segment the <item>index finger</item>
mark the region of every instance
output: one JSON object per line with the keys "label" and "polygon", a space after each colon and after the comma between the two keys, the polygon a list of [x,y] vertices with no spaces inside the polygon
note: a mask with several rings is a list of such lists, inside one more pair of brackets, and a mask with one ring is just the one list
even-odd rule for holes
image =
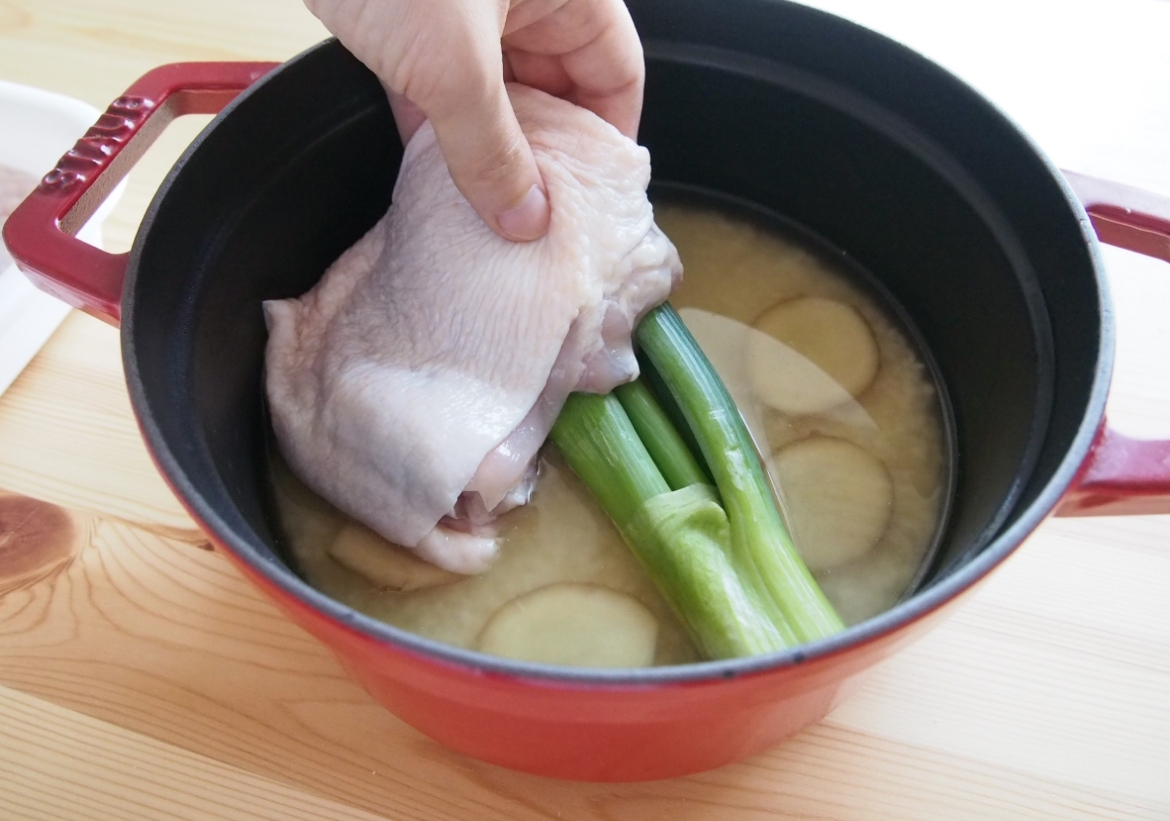
{"label": "index finger", "polygon": [[506,45],[531,54],[557,58],[575,88],[574,102],[593,111],[633,139],[636,135],[642,106],[645,73],[642,46],[623,0],[526,0],[511,11],[503,33]]}

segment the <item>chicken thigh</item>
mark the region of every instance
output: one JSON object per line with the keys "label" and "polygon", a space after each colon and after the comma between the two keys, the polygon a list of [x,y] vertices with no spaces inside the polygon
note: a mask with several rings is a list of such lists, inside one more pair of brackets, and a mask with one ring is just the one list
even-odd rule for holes
{"label": "chicken thigh", "polygon": [[512,85],[509,92],[520,123],[534,151],[551,204],[548,235],[532,243],[513,243],[496,236],[478,217],[453,184],[430,125],[424,124],[408,143],[388,213],[329,268],[320,282],[300,298],[264,303],[270,334],[266,354],[266,387],[278,442],[292,469],[324,498],[392,541],[449,570],[471,574],[487,568],[498,547],[492,522],[499,513],[526,501],[535,477],[536,456],[570,391],[606,392],[638,375],[630,335],[640,316],[666,299],[682,273],[675,247],[656,227],[646,191],[650,176],[649,153],[591,112],[530,88]]}

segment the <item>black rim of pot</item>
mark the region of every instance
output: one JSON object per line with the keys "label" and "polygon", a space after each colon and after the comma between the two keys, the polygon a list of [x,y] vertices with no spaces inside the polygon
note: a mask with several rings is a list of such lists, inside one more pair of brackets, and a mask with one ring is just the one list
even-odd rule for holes
{"label": "black rim of pot", "polygon": [[[1101,323],[1097,360],[1083,418],[1064,457],[1043,488],[1023,511],[975,556],[948,575],[882,613],[850,627],[835,636],[769,654],[743,658],[627,670],[575,668],[504,659],[426,639],[360,613],[311,587],[289,568],[263,557],[249,541],[234,530],[186,475],[150,410],[149,390],[141,378],[133,342],[136,309],[134,297],[145,237],[150,233],[164,199],[186,162],[199,148],[214,126],[268,83],[279,68],[236,97],[191,144],[163,181],[144,217],[130,254],[123,294],[122,346],[124,367],[131,401],[145,440],[163,474],[197,519],[225,546],[267,580],[306,605],[377,642],[475,672],[580,685],[638,686],[719,681],[767,672],[838,654],[897,631],[934,611],[976,584],[1011,554],[1053,510],[1076,477],[1088,455],[1103,418],[1113,363],[1114,328],[1098,245],[1086,213],[1062,175],[1037,146],[997,108],[993,110],[1014,128],[1060,187],[1072,218],[1077,220],[1096,279]],[[289,60],[288,66],[336,43],[328,40]],[[963,82],[917,54],[925,67],[948,74],[955,83]],[[867,33],[901,49],[906,48],[872,32]]]}

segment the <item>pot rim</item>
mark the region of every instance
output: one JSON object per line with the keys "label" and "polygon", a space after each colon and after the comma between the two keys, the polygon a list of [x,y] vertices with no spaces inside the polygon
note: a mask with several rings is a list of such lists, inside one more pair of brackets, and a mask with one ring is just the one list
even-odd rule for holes
{"label": "pot rim", "polygon": [[[1101,324],[1096,363],[1084,415],[1063,458],[1032,502],[973,558],[943,578],[883,612],[830,637],[759,656],[658,667],[627,669],[578,668],[510,660],[437,642],[374,619],[331,598],[312,587],[285,564],[270,561],[228,523],[188,478],[152,415],[146,387],[139,372],[133,341],[136,313],[134,298],[143,248],[170,188],[212,129],[286,68],[324,49],[340,47],[333,38],[311,47],[260,79],[227,105],[190,145],[165,177],[145,214],[130,252],[123,290],[121,336],[124,368],[133,410],[152,457],[177,496],[219,544],[299,605],[328,617],[336,626],[352,631],[391,650],[405,651],[471,674],[487,673],[537,683],[619,688],[716,682],[775,670],[834,655],[897,632],[961,595],[1002,563],[1053,510],[1079,474],[1102,423],[1112,370],[1115,340],[1113,314],[1097,240],[1087,214],[1057,167],[1013,120],[955,76],[923,56],[882,35],[866,30],[868,34],[909,53],[934,71],[941,71],[976,95],[1020,137],[1058,185],[1072,216],[1077,220],[1094,271]],[[837,23],[855,24],[823,12]]]}

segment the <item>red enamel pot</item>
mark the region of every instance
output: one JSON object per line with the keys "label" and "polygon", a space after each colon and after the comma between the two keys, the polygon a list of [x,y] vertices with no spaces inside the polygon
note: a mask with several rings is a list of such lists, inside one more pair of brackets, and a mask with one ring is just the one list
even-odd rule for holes
{"label": "red enamel pot", "polygon": [[[1105,428],[1103,414],[1113,351],[1112,320],[1095,238],[1170,260],[1170,201],[1059,172],[989,103],[931,62],[880,36],[824,13],[774,0],[630,0],[647,52],[648,78],[641,140],[651,149],[657,181],[730,199],[793,221],[841,249],[874,277],[908,317],[932,355],[950,404],[957,485],[936,561],[918,590],[890,611],[823,641],[763,657],[630,672],[573,670],[506,661],[426,641],[366,617],[313,590],[290,569],[266,511],[260,374],[265,333],[259,302],[301,293],[385,211],[402,151],[383,92],[374,78],[334,41],[283,64],[182,64],[151,71],[115,103],[10,219],[3,235],[19,265],[43,288],[121,328],[125,369],[135,412],[155,461],[189,510],[245,575],[331,649],[374,698],[421,731],[469,755],[529,772],[576,779],[641,780],[700,771],[753,754],[819,720],[855,687],[867,669],[934,625],[1051,514],[1170,512],[1170,443],[1129,440]],[[173,169],[151,205],[129,255],[108,255],[71,237],[164,124],[176,114],[222,111]]]}

